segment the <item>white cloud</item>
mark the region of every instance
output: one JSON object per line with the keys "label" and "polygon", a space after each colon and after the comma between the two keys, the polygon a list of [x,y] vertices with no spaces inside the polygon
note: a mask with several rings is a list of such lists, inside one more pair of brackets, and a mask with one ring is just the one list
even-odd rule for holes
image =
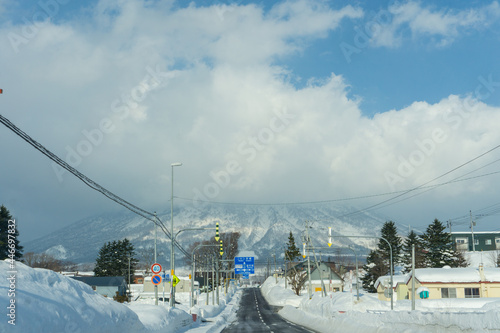
{"label": "white cloud", "polygon": [[[463,34],[471,30],[481,30],[497,21],[500,16],[500,6],[496,1],[482,7],[459,10],[452,10],[438,9],[431,7],[424,7],[420,2],[411,1],[403,3],[391,5],[382,15],[391,18],[390,22],[375,22],[377,28],[370,37],[372,45],[376,46],[395,47],[400,46],[403,40],[410,34],[412,38],[417,39],[428,37],[432,38],[432,44],[439,46],[445,46],[452,42]],[[380,12],[377,17],[381,16]]]}
{"label": "white cloud", "polygon": [[[211,200],[266,202],[304,201],[390,191],[391,187],[384,175],[388,172],[398,174],[399,157],[408,158],[420,146],[414,141],[432,138],[433,129],[442,128],[447,135],[412,173],[393,186],[398,189],[410,187],[427,180],[477,155],[499,141],[499,110],[477,102],[462,119],[456,113],[465,102],[466,98],[451,96],[434,105],[418,101],[405,109],[383,113],[371,119],[363,117],[357,101],[348,98],[349,87],[342,76],[333,74],[325,79],[317,79],[300,89],[290,84],[287,71],[278,65],[277,56],[293,54],[302,48],[301,40],[321,37],[337,27],[342,18],[358,18],[363,12],[348,6],[337,11],[325,8],[322,2],[297,1],[282,3],[266,14],[257,5],[174,8],[167,5],[126,0],[117,3],[101,1],[90,23],[74,21],[57,24],[49,22],[15,52],[7,39],[1,39],[0,61],[7,65],[1,75],[6,83],[1,113],[65,160],[70,150],[83,152],[76,168],[119,195],[143,207],[168,208],[171,163],[179,161],[185,165],[176,169],[175,190],[179,197],[193,197],[197,189]],[[33,211],[57,210],[61,217],[59,224],[114,206],[67,174],[61,184],[47,160],[5,129],[0,132],[3,156],[9,161],[3,171],[11,177],[2,179],[2,193],[8,193],[5,204],[20,212],[26,207]],[[4,26],[0,34],[22,33],[22,26]],[[458,187],[456,193],[463,193],[464,187]],[[484,188],[491,189],[492,184],[485,183]]]}

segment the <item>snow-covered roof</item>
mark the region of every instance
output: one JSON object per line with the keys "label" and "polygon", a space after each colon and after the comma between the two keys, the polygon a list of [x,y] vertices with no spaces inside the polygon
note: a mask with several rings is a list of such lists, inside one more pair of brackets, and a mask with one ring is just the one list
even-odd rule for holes
{"label": "snow-covered roof", "polygon": [[[397,286],[398,283],[406,283],[406,281],[407,275],[393,275],[393,288]],[[390,275],[384,275],[386,276],[382,276],[377,279],[374,285],[375,288],[377,288],[379,284],[384,284],[384,281],[388,280],[390,284]]]}
{"label": "snow-covered roof", "polygon": [[423,282],[479,282],[481,279],[478,269],[472,268],[425,268],[421,269],[415,269],[415,275],[418,281]]}
{"label": "snow-covered roof", "polygon": [[[480,232],[475,231],[474,234],[487,234],[496,235],[500,234],[500,231],[478,231]],[[472,234],[471,231],[455,231],[450,233],[453,235],[470,235]]]}
{"label": "snow-covered roof", "polygon": [[500,282],[500,268],[484,268],[484,271],[485,281],[492,282]]}
{"label": "snow-covered roof", "polygon": [[[416,269],[415,272],[416,279],[421,282],[434,283],[438,282],[445,283],[457,283],[480,282],[481,278],[478,268],[424,268],[420,269]],[[485,281],[492,282],[500,282],[500,268],[484,268]],[[411,273],[407,275],[406,283],[410,282]]]}

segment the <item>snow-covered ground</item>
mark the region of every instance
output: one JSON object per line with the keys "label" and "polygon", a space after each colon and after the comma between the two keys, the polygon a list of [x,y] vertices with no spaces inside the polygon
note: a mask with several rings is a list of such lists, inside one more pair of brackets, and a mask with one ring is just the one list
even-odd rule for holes
{"label": "snow-covered ground", "polygon": [[262,285],[262,291],[269,302],[274,305],[285,305],[279,314],[289,321],[305,326],[320,332],[344,332],[348,331],[363,332],[500,332],[500,299],[496,298],[429,300],[416,300],[416,310],[411,312],[411,300],[399,300],[394,303],[394,310],[390,310],[390,302],[380,301],[375,294],[362,294],[358,303],[355,292],[329,293],[327,297],[322,297],[319,292],[313,294],[312,300],[308,299],[307,292],[302,296],[295,296],[291,290],[284,289],[284,279],[279,279],[277,285],[274,279],[269,279]]}
{"label": "snow-covered ground", "polygon": [[[82,333],[118,333],[135,332],[140,333],[169,332],[182,332],[195,328],[201,328],[201,332],[221,326],[224,319],[230,315],[233,304],[237,304],[238,297],[233,297],[236,288],[230,288],[226,296],[222,290],[220,294],[219,305],[212,305],[189,308],[189,293],[178,293],[176,300],[181,302],[172,310],[168,305],[160,302],[159,306],[154,306],[154,298],[142,297],[130,304],[121,304],[97,294],[90,286],[58,273],[44,269],[34,269],[18,262],[11,266],[10,260],[0,261],[0,304],[3,311],[0,322],[0,333],[6,332],[39,333],[47,332]],[[200,315],[211,319],[211,323],[201,323]],[[193,321],[193,314],[197,314],[197,320]],[[233,299],[237,302],[228,304]]]}
{"label": "snow-covered ground", "polygon": [[[189,308],[189,293],[177,293],[176,300],[180,302],[175,309],[170,309],[167,304],[154,305],[154,299],[146,295],[129,304],[120,304],[97,294],[85,284],[49,270],[31,268],[17,262],[12,270],[8,261],[2,261],[0,265],[0,303],[4,313],[0,322],[0,332],[61,332],[76,333],[95,332],[118,333],[132,332],[147,333],[168,331],[173,332],[218,333],[236,318],[242,288],[230,288],[227,295],[220,291],[219,305],[212,305],[212,299],[205,306],[206,294],[200,294],[198,307]],[[390,302],[379,301],[375,295],[363,293],[357,302],[355,292],[331,293],[324,297],[317,291],[310,300],[305,292],[298,297],[289,289],[284,289],[284,279],[269,278],[261,287],[263,294],[272,305],[284,306],[279,314],[288,320],[321,332],[444,332],[500,332],[500,299],[489,298],[475,299],[416,300],[416,311],[410,311],[411,304],[409,300],[396,301],[391,312]],[[193,321],[193,313],[198,319]]]}

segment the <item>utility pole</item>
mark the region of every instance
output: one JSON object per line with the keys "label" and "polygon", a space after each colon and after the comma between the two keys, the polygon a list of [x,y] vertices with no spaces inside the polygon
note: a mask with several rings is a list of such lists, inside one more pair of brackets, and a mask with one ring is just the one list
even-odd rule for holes
{"label": "utility pole", "polygon": [[214,267],[214,259],[212,256],[212,305],[215,305],[215,298],[214,294],[215,290],[215,284]]}
{"label": "utility pole", "polygon": [[333,236],[331,237],[342,238],[375,238],[380,239],[384,241],[388,244],[390,252],[390,280],[391,286],[390,290],[391,302],[391,310],[393,310],[393,298],[394,300],[393,293],[393,262],[392,251],[392,247],[388,240],[382,237],[376,236],[371,236],[351,235],[341,235],[337,236]]}
{"label": "utility pole", "polygon": [[308,273],[308,295],[310,300],[312,297],[312,292],[311,275],[310,262],[309,245],[310,241],[309,232],[309,225],[307,220],[306,223],[306,235],[307,249],[307,253]]}
{"label": "utility pole", "polygon": [[285,249],[284,256],[285,278],[285,289],[287,289],[287,264],[286,259],[287,255],[286,248]]}
{"label": "utility pole", "polygon": [[[126,296],[132,295],[131,294],[131,289],[130,291],[131,286],[130,275],[130,265],[131,257],[130,259],[130,254],[129,252],[128,263],[128,293],[130,294]],[[132,299],[127,300],[130,302],[131,300]]]}
{"label": "utility pole", "polygon": [[474,253],[475,251],[475,242],[474,235],[473,226],[475,222],[473,222],[472,218],[472,214],[470,209],[470,218],[471,228],[472,244],[472,249]]}
{"label": "utility pole", "polygon": [[209,283],[209,259],[207,255],[206,258],[206,291],[207,295],[206,304],[207,306],[209,303],[209,289],[208,291]]}
{"label": "utility pole", "polygon": [[192,267],[191,284],[191,288],[190,307],[193,307],[194,305],[194,282],[196,273],[195,258],[194,252],[193,250],[192,263]]}
{"label": "utility pole", "polygon": [[[154,212],[155,222],[155,229],[154,236],[155,234],[154,249],[154,263],[157,263],[157,226],[158,222],[156,216],[156,212]],[[158,305],[158,287],[155,283],[154,289],[155,295],[155,305]]]}
{"label": "utility pole", "polygon": [[276,285],[278,283],[277,276],[278,278],[277,273],[276,258],[276,254],[273,254],[274,258],[274,272]]}
{"label": "utility pole", "polygon": [[416,295],[415,290],[415,244],[412,244],[412,286],[411,284],[412,290],[412,297],[411,310],[415,310],[415,299]]}
{"label": "utility pole", "polygon": [[266,275],[266,280],[270,275],[270,259],[268,258],[267,264]]}

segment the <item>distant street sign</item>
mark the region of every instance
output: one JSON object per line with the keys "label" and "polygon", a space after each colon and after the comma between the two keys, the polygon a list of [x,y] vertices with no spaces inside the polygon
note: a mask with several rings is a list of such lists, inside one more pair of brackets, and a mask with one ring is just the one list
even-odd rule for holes
{"label": "distant street sign", "polygon": [[159,285],[161,283],[162,279],[160,275],[153,275],[151,280],[154,285]]}
{"label": "distant street sign", "polygon": [[162,270],[162,266],[158,263],[154,263],[151,267],[151,271],[155,274],[157,274],[161,272]]}
{"label": "distant street sign", "polygon": [[249,274],[251,273],[248,272],[244,272],[242,275],[243,279],[249,279]]}
{"label": "distant street sign", "polygon": [[170,281],[170,275],[168,274],[164,271],[159,274],[162,278],[163,281]]}
{"label": "distant street sign", "polygon": [[254,269],[254,257],[235,257],[235,274],[245,274],[243,273],[255,274]]}

